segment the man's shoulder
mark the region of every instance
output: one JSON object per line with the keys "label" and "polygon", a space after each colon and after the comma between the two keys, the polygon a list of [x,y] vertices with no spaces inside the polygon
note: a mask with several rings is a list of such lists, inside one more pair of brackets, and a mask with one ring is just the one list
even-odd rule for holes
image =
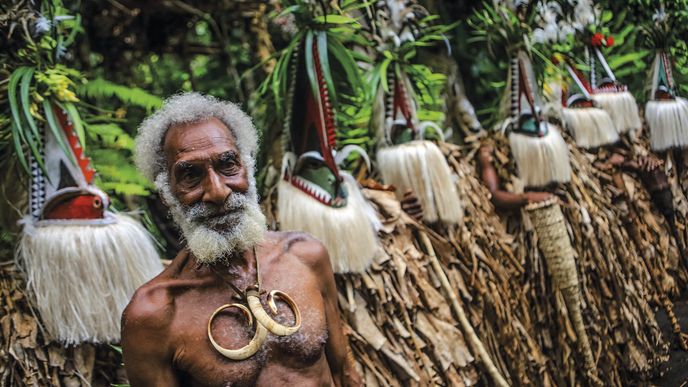
{"label": "man's shoulder", "polygon": [[318,239],[307,233],[291,231],[289,232],[271,232],[268,237],[273,243],[280,246],[282,250],[287,256],[298,260],[310,267],[318,267],[326,263],[329,265],[329,256],[326,247]]}
{"label": "man's shoulder", "polygon": [[158,329],[163,328],[171,319],[169,318],[172,311],[172,298],[168,290],[163,281],[156,277],[136,290],[129,303],[123,312],[122,319],[123,329],[131,328],[133,327],[146,329],[153,328]]}
{"label": "man's shoulder", "polygon": [[170,265],[163,270],[160,274],[138,288],[133,295],[122,316],[123,329],[134,327],[146,329],[151,328],[160,329],[171,321],[171,314],[174,310],[173,298],[169,290],[170,279],[174,277],[185,263],[188,257],[188,252],[182,251],[173,261]]}

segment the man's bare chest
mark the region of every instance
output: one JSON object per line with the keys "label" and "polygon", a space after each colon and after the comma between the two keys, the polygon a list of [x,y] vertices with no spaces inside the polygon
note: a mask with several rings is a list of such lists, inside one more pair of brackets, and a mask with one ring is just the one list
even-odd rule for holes
{"label": "man's bare chest", "polygon": [[[175,298],[175,320],[173,324],[174,340],[174,367],[195,382],[189,384],[214,385],[253,385],[264,370],[276,365],[284,369],[301,369],[311,367],[323,357],[325,343],[328,335],[323,302],[320,292],[310,290],[307,285],[300,287],[281,285],[292,297],[299,309],[302,319],[301,327],[295,334],[281,337],[268,333],[266,338],[254,355],[244,360],[231,360],[220,354],[211,344],[208,334],[208,323],[213,312],[221,305],[235,303],[243,304],[241,300],[231,297],[232,292],[202,291],[191,291]],[[246,346],[255,335],[256,322],[250,325],[247,316],[238,308],[226,308],[215,316],[209,329],[217,344],[228,349],[237,349]],[[291,310],[283,301],[277,300],[277,313],[273,314],[267,306],[266,294],[261,294],[261,301],[267,314],[277,322],[286,326],[293,326],[295,317]]]}

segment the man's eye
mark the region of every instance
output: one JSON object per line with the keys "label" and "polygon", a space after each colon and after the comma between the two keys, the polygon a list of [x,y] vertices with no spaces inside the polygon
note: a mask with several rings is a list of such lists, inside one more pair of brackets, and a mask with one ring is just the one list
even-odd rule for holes
{"label": "man's eye", "polygon": [[186,172],[181,175],[182,180],[187,181],[193,180],[198,178],[199,177],[195,174],[191,172]]}
{"label": "man's eye", "polygon": [[189,167],[182,169],[177,175],[177,179],[179,183],[186,186],[190,186],[194,185],[200,181],[201,175],[197,168]]}
{"label": "man's eye", "polygon": [[229,159],[227,160],[220,160],[218,168],[219,172],[220,172],[224,174],[234,174],[238,171],[239,165],[235,160]]}

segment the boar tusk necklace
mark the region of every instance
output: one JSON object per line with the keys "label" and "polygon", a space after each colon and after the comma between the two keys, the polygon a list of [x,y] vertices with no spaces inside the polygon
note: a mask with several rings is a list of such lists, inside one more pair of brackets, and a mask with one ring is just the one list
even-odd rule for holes
{"label": "boar tusk necklace", "polygon": [[[211,344],[220,354],[229,359],[238,361],[247,359],[256,354],[266,340],[268,332],[278,336],[288,336],[297,332],[301,325],[301,314],[295,301],[287,294],[279,290],[272,290],[267,296],[268,306],[273,315],[277,315],[278,312],[275,299],[281,299],[288,305],[295,317],[295,322],[293,326],[285,326],[274,320],[265,310],[260,300],[261,287],[259,263],[254,246],[253,253],[256,264],[256,284],[247,287],[245,291],[241,291],[232,283],[224,279],[215,269],[211,268],[223,281],[227,282],[234,291],[248,307],[241,303],[224,304],[217,308],[210,316],[207,326],[207,333]],[[256,325],[255,334],[248,344],[238,349],[228,349],[223,347],[215,341],[211,331],[212,323],[216,316],[224,310],[231,308],[236,308],[242,311],[244,316],[247,320],[249,326]]]}

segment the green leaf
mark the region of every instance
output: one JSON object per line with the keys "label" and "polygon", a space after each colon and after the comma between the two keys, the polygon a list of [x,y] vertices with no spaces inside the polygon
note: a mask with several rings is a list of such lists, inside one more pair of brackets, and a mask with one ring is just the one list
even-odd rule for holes
{"label": "green leaf", "polygon": [[122,149],[128,150],[133,152],[134,148],[134,139],[119,126],[114,123],[107,123],[103,124],[85,124],[86,132],[92,137],[96,137],[100,138],[105,146],[109,148]]}
{"label": "green leaf", "polygon": [[19,159],[20,163],[27,173],[31,172],[22,148],[21,141],[21,129],[16,125],[14,121],[12,121],[11,126],[12,137],[16,153]]}
{"label": "green leaf", "polygon": [[42,102],[45,117],[48,123],[48,127],[52,132],[57,141],[59,146],[68,157],[75,166],[78,164],[72,152],[68,146],[65,141],[65,136],[64,131],[58,121],[56,117],[51,104],[47,99]]}
{"label": "green leaf", "polygon": [[30,86],[33,79],[34,69],[29,67],[23,74],[20,84],[20,97],[23,109],[25,119],[28,124],[33,136],[37,141],[40,147],[42,142],[42,141],[35,121],[30,111],[30,107],[31,103],[30,98]]}
{"label": "green leaf", "polygon": [[281,11],[278,15],[275,16],[275,18],[279,18],[287,15],[296,11],[300,8],[301,8],[301,5],[295,4],[297,5],[292,5],[287,7]]}
{"label": "green leaf", "polygon": [[378,86],[380,82],[381,78],[380,68],[380,64],[377,64],[373,69],[366,78],[367,78],[368,90],[368,95],[373,98],[377,93]]}
{"label": "green leaf", "polygon": [[[279,79],[280,84],[279,91],[281,96],[286,100],[291,79],[292,61],[294,58],[296,51],[302,40],[302,34],[297,34],[300,36],[294,39],[286,48],[283,54],[284,58],[284,62],[280,68],[280,72],[275,74]],[[283,112],[284,108],[278,106],[278,113]],[[293,103],[293,101],[288,101],[288,103]],[[278,118],[283,115],[278,114]]]}
{"label": "green leaf", "polygon": [[19,67],[11,74],[8,86],[8,96],[13,122],[20,128],[21,117],[17,100],[17,88],[19,81],[23,78],[23,74],[31,69],[27,67]]}
{"label": "green leaf", "polygon": [[[413,47],[410,49],[403,55],[402,60],[406,62],[407,61],[409,61],[416,56],[417,52],[415,48],[416,47]],[[414,46],[420,46],[418,47],[426,46],[430,46],[433,44],[429,44],[419,43]]]}
{"label": "green leaf", "polygon": [[613,12],[609,10],[605,10],[602,12],[601,19],[601,24],[606,24],[613,19]]}
{"label": "green leaf", "polygon": [[347,16],[332,14],[320,16],[313,18],[313,22],[321,24],[350,24],[357,23],[356,19]]}
{"label": "green leaf", "polygon": [[356,60],[354,61],[358,61],[366,63],[372,63],[373,59],[368,55],[361,52],[356,51],[352,50],[347,50],[351,56]]}
{"label": "green leaf", "polygon": [[387,58],[381,63],[380,68],[380,77],[384,91],[388,93],[389,93],[389,86],[387,80],[387,71],[388,67],[392,61],[392,59],[391,58]]}
{"label": "green leaf", "polygon": [[121,151],[113,149],[92,149],[92,154],[95,168],[98,172],[99,181],[98,186],[105,190],[113,191],[119,194],[144,196],[148,195],[152,188],[152,184],[140,175],[137,169],[133,166],[128,158]]}
{"label": "green leaf", "polygon": [[78,94],[97,99],[114,97],[126,104],[130,104],[142,107],[150,111],[159,108],[162,104],[162,99],[138,87],[129,87],[113,83],[102,78],[98,78],[81,85],[77,90]]}
{"label": "green leaf", "polygon": [[309,30],[306,36],[305,47],[305,52],[306,70],[313,95],[316,96],[318,95],[318,86],[317,79],[314,68],[313,55],[313,32]]}
{"label": "green leaf", "polygon": [[105,182],[104,182],[99,184],[100,188],[106,191],[114,191],[116,194],[121,195],[146,196],[150,195],[150,191],[140,185],[132,183]]}
{"label": "green leaf", "polygon": [[11,130],[16,153],[22,165],[26,171],[30,173],[30,170],[22,148],[22,144],[27,142],[21,127],[21,118],[16,97],[17,89],[17,85],[23,74],[28,69],[25,67],[19,67],[11,74],[8,86],[8,98],[10,105],[10,110],[12,115],[11,126]]}
{"label": "green leaf", "polygon": [[365,137],[363,138],[353,138],[343,139],[337,143],[341,145],[341,146],[348,145],[357,145],[361,146],[366,144],[370,139],[371,138]]}
{"label": "green leaf", "polygon": [[364,89],[359,69],[350,51],[336,39],[332,38],[329,41],[329,49],[342,67],[346,75],[348,83],[356,91]]}
{"label": "green leaf", "polygon": [[31,131],[26,131],[22,126],[23,121],[21,117],[19,105],[17,99],[17,89],[19,81],[24,79],[25,74],[32,73],[35,69],[23,66],[14,71],[11,75],[8,87],[8,97],[10,104],[10,108],[12,115],[12,126],[13,140],[16,152],[20,160],[20,162],[27,172],[31,172],[22,148],[22,142],[28,145],[32,154],[42,169],[45,170],[44,163],[39,152],[38,145]]}
{"label": "green leaf", "polygon": [[76,133],[81,146],[85,152],[86,147],[85,134],[83,124],[78,111],[73,103],[69,102],[64,102],[63,106],[67,112],[67,113]]}
{"label": "green leaf", "polygon": [[627,54],[615,56],[611,57],[608,61],[609,66],[614,70],[619,69],[623,66],[628,63],[635,62],[644,58],[650,52],[647,50],[639,50],[641,51],[632,52]]}
{"label": "green leaf", "polygon": [[355,10],[367,7],[372,5],[373,1],[350,0],[346,0],[341,2],[341,9],[348,13]]}
{"label": "green leaf", "polygon": [[317,43],[319,59],[321,67],[322,75],[326,83],[330,98],[330,99],[335,107],[337,104],[337,95],[336,91],[332,77],[332,74],[329,62],[327,32],[316,32],[317,36]]}
{"label": "green leaf", "polygon": [[426,24],[431,21],[439,19],[441,17],[438,15],[428,15],[420,20],[419,23],[420,24]]}
{"label": "green leaf", "polygon": [[280,86],[283,80],[281,76],[281,69],[285,66],[285,62],[289,63],[288,62],[288,58],[283,54],[277,61],[274,68],[270,83],[271,90],[274,98],[276,111],[278,116],[282,116],[282,95]]}
{"label": "green leaf", "polygon": [[74,41],[79,32],[83,32],[83,28],[81,26],[81,14],[77,13],[75,18],[76,19],[72,21],[73,23],[73,27],[70,32],[67,38],[63,43],[64,46],[67,47],[71,45]]}

